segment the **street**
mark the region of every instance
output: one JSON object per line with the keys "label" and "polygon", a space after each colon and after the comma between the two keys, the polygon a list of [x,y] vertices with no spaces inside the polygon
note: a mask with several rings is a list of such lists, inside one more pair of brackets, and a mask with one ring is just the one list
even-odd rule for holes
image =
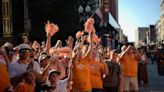
{"label": "street", "polygon": [[147,65],[148,73],[148,82],[149,82],[147,86],[145,87],[143,87],[143,86],[138,89],[140,89],[139,92],[164,92],[164,76],[160,76],[158,75],[157,66],[156,64],[149,64]]}

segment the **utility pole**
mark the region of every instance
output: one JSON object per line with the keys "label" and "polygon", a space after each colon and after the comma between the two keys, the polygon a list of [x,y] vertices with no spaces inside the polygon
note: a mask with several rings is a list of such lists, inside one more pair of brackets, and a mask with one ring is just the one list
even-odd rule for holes
{"label": "utility pole", "polygon": [[22,1],[24,2],[24,28],[25,34],[29,35],[29,25],[28,12],[28,4],[27,0]]}

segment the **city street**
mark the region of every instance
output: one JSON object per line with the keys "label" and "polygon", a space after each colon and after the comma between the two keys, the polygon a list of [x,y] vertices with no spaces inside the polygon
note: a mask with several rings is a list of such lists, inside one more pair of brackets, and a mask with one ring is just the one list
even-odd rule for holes
{"label": "city street", "polygon": [[148,74],[149,84],[145,87],[140,87],[140,91],[138,92],[164,92],[164,76],[160,76],[158,75],[157,66],[156,64],[148,64],[147,69],[148,67]]}

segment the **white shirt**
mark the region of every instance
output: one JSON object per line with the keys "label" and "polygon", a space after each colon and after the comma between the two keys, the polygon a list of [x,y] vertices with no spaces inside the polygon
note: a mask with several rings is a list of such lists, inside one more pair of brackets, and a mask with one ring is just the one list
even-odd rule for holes
{"label": "white shirt", "polygon": [[67,78],[63,80],[59,80],[57,83],[56,89],[52,92],[69,92],[67,86],[68,88],[68,78]]}
{"label": "white shirt", "polygon": [[34,65],[33,68],[37,73],[40,73],[41,69],[39,63],[36,61],[32,61]]}
{"label": "white shirt", "polygon": [[19,63],[18,64],[18,60],[14,61],[9,65],[9,74],[10,78],[20,75],[26,72],[27,68],[27,65],[29,64]]}
{"label": "white shirt", "polygon": [[59,92],[68,92],[68,78],[67,78],[63,80],[59,80],[57,83],[56,91]]}
{"label": "white shirt", "polygon": [[145,61],[145,54],[143,54],[141,58],[141,61]]}

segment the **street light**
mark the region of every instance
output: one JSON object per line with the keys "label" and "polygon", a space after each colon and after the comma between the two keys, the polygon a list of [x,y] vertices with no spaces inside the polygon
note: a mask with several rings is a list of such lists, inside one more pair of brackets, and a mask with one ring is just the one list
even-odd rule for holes
{"label": "street light", "polygon": [[85,8],[85,10],[87,13],[91,12],[91,8],[88,4]]}
{"label": "street light", "polygon": [[78,12],[80,16],[79,23],[79,27],[81,31],[81,23],[83,26],[83,24],[87,19],[89,16],[90,11],[91,13],[91,9],[90,5],[86,4],[88,5],[81,6],[83,5],[79,5],[78,10]]}
{"label": "street light", "polygon": [[78,11],[80,14],[83,13],[84,10],[81,4],[78,8]]}

